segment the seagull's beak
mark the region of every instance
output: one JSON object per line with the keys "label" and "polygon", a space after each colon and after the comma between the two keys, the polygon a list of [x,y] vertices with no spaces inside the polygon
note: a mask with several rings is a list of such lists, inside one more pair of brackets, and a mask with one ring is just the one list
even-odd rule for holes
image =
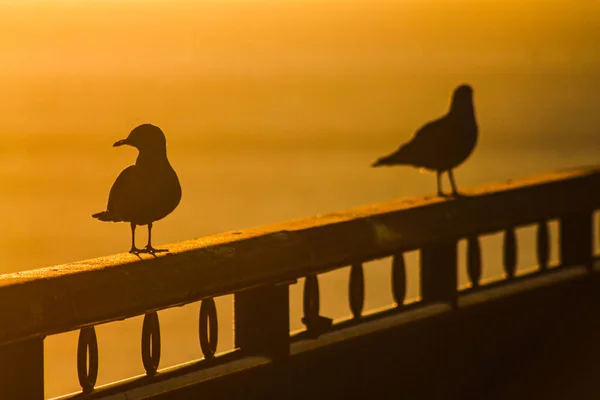
{"label": "seagull's beak", "polygon": [[123,139],[118,141],[113,144],[113,147],[118,147],[123,145],[127,145],[130,144],[127,139]]}

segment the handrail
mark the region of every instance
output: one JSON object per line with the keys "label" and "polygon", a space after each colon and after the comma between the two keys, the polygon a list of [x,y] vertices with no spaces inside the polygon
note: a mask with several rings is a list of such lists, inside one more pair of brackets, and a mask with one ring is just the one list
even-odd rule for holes
{"label": "handrail", "polygon": [[[215,355],[218,341],[218,320],[214,297],[233,293],[234,305],[234,359],[260,355],[273,360],[268,379],[280,381],[281,385],[271,388],[278,398],[289,389],[291,346],[353,325],[362,326],[371,320],[437,305],[459,312],[466,297],[489,296],[494,289],[507,289],[515,282],[525,283],[537,277],[550,279],[553,283],[549,293],[562,287],[556,282],[557,272],[579,271],[585,274],[569,289],[592,287],[597,276],[593,243],[594,213],[600,209],[600,165],[555,173],[471,189],[458,198],[427,197],[399,200],[279,224],[177,243],[170,246],[171,253],[157,256],[122,254],[0,276],[0,397],[44,399],[44,336],[80,328],[77,350],[77,373],[82,392],[95,392],[99,366],[99,349],[95,328],[96,324],[144,315],[141,336],[142,363],[146,372],[145,382],[158,382],[166,377],[159,369],[161,348],[159,310],[202,300],[198,320],[199,342],[205,360],[194,364],[200,369],[226,361],[224,357]],[[318,275],[323,272],[349,266],[348,297],[352,320],[340,323],[320,314]],[[391,255],[391,288],[395,305],[385,311],[363,315],[365,300],[364,262]],[[506,280],[491,285],[482,281],[481,235],[498,232],[503,234],[503,267]],[[536,226],[537,270],[523,277],[518,273],[518,244],[516,228],[527,225]],[[303,322],[307,330],[290,336],[290,284],[304,276]],[[406,305],[407,275],[404,252],[417,249],[420,253],[419,270],[420,301]],[[458,242],[466,238],[466,267],[470,288],[458,290]],[[558,269],[550,269],[550,239],[549,220],[558,221]]]}
{"label": "handrail", "polygon": [[488,233],[584,211],[592,211],[600,207],[600,166],[564,171],[466,190],[464,198],[427,197],[398,200],[269,226],[186,241],[167,246],[172,253],[155,257],[121,254],[0,276],[0,345],[31,338],[68,331],[104,322],[119,320],[212,297],[285,281],[376,258],[418,248],[441,240]]}

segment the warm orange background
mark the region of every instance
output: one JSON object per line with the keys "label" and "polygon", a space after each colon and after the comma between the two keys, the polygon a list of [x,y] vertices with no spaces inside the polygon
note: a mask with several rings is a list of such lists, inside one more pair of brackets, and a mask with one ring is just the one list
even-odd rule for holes
{"label": "warm orange background", "polygon": [[[463,81],[473,84],[481,137],[476,153],[455,173],[460,187],[576,165],[597,163],[600,158],[600,2],[596,1],[273,1],[12,1],[0,0],[0,210],[1,272],[12,272],[128,250],[128,225],[100,223],[89,216],[105,207],[108,191],[119,171],[134,161],[134,150],[110,147],[139,123],[152,122],[166,131],[170,157],[183,185],[183,201],[173,214],[155,225],[155,243],[160,244],[395,198],[434,193],[435,177],[407,168],[370,170],[369,162],[395,148],[425,122],[445,112],[452,89]],[[140,319],[99,327],[101,383],[142,372],[139,356]],[[200,357],[195,330],[197,305],[160,313],[163,330],[163,366]],[[77,390],[74,334],[47,338],[49,396]],[[345,271],[322,279],[323,314],[340,317],[348,313]],[[367,308],[390,303],[388,265],[382,262],[367,271]],[[486,277],[499,275],[500,242],[492,237],[484,246]],[[218,303],[222,330],[220,351],[231,347],[229,298]],[[533,265],[532,233],[524,230],[520,255],[523,267]],[[299,284],[294,289],[292,328],[299,328]],[[146,239],[142,228],[139,245]],[[418,295],[413,282],[411,296]]]}

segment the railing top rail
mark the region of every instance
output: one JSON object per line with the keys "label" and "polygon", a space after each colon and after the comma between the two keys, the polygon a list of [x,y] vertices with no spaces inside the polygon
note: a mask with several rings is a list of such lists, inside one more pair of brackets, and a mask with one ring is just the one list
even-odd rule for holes
{"label": "railing top rail", "polygon": [[77,329],[84,326],[131,317],[155,310],[181,305],[205,298],[243,290],[260,285],[281,282],[401,251],[415,249],[439,240],[494,232],[514,226],[523,225],[572,213],[600,208],[600,166],[551,173],[529,178],[488,185],[466,191],[463,198],[422,197],[399,200],[258,228],[190,240],[170,245],[171,254],[139,257],[129,254],[121,254],[0,276],[0,344]]}

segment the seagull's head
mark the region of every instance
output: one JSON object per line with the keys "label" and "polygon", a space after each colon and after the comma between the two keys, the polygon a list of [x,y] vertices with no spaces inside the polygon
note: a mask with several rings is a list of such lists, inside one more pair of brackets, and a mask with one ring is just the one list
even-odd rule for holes
{"label": "seagull's head", "polygon": [[454,96],[453,94],[454,99],[471,99],[473,94],[473,90],[471,86],[467,84],[465,84],[458,86],[454,91]]}
{"label": "seagull's head", "polygon": [[149,124],[145,124],[138,126],[131,131],[127,138],[116,142],[113,146],[116,147],[124,145],[129,145],[136,148],[141,152],[164,152],[166,149],[166,139],[164,134],[161,129],[156,126]]}
{"label": "seagull's head", "polygon": [[472,110],[473,98],[473,90],[471,86],[467,84],[464,84],[457,87],[454,91],[452,98],[451,111]]}

